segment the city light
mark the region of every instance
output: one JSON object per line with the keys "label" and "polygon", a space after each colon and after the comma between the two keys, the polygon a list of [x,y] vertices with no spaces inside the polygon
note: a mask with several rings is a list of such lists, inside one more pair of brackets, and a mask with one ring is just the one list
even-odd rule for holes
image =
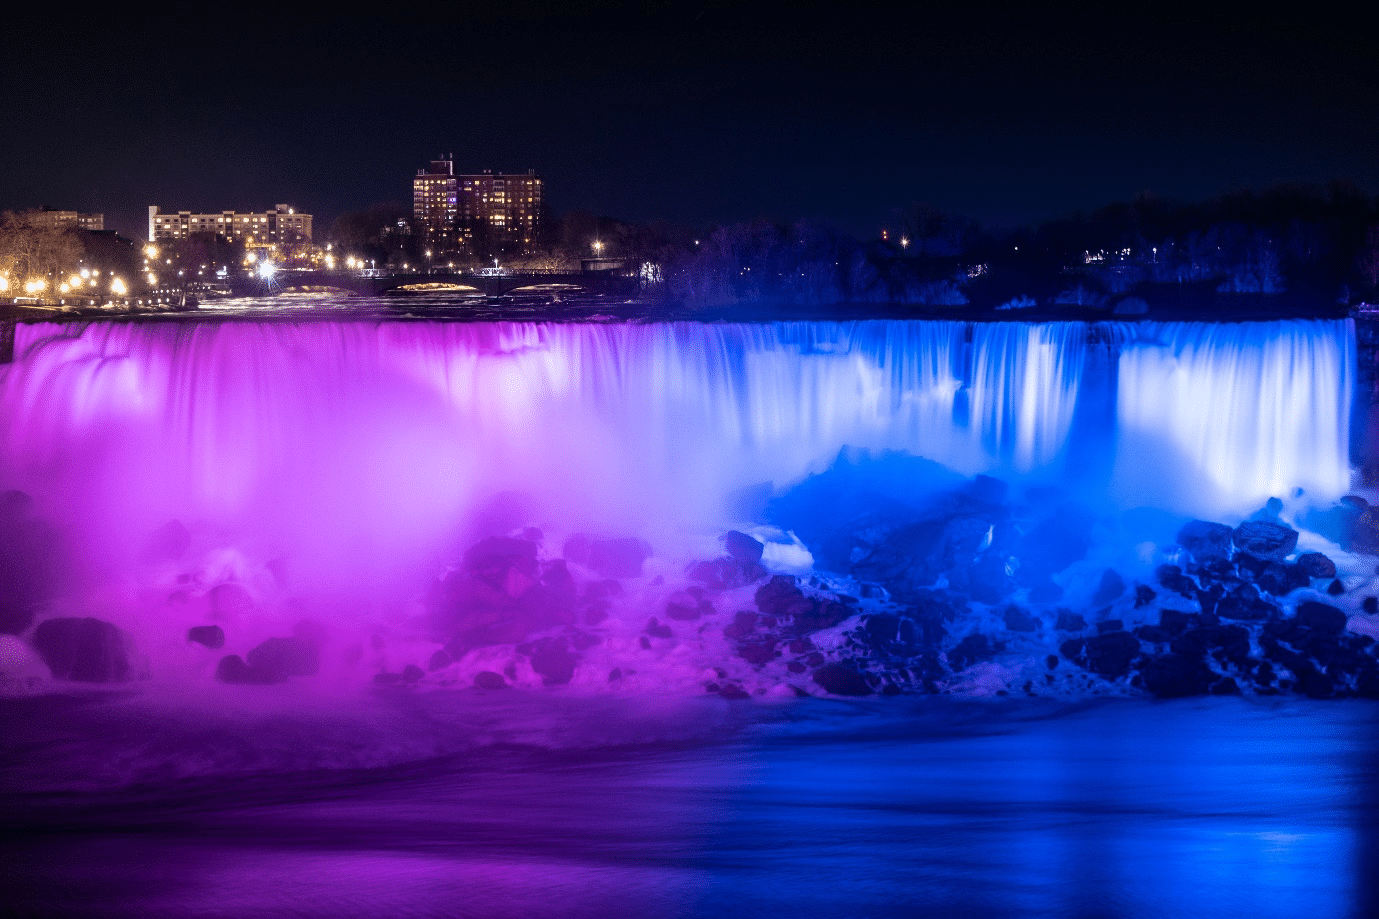
{"label": "city light", "polygon": [[117,296],[124,296],[127,292],[127,288],[124,281],[116,276],[111,283],[111,293]]}
{"label": "city light", "polygon": [[272,262],[265,260],[259,266],[257,270],[258,276],[264,280],[271,280],[275,274],[277,269]]}

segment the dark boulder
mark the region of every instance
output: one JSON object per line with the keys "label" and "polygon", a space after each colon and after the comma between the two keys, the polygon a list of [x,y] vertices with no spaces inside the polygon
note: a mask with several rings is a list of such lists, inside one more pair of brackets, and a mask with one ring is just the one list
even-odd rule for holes
{"label": "dark boulder", "polygon": [[799,612],[807,612],[813,607],[813,601],[798,588],[794,577],[786,575],[776,575],[756,591],[754,597],[758,609],[765,614],[791,618]]}
{"label": "dark boulder", "polygon": [[1307,601],[1299,604],[1295,620],[1299,625],[1326,635],[1338,635],[1345,630],[1348,619],[1345,613],[1336,607],[1315,601]]}
{"label": "dark boulder", "polygon": [[431,656],[428,663],[428,669],[432,672],[442,669],[453,663],[453,659],[451,655],[443,649],[437,649]]}
{"label": "dark boulder", "polygon": [[1334,562],[1322,553],[1311,552],[1299,555],[1297,563],[1310,578],[1335,578],[1337,571]]}
{"label": "dark boulder", "polygon": [[651,617],[643,632],[649,636],[662,639],[670,639],[674,637],[673,630],[667,625],[660,623],[656,617]]}
{"label": "dark boulder", "polygon": [[1203,659],[1210,653],[1223,663],[1229,663],[1242,667],[1248,663],[1251,651],[1249,632],[1244,626],[1205,626],[1189,630],[1171,642],[1170,648],[1172,652],[1188,657]]}
{"label": "dark boulder", "polygon": [[727,533],[723,537],[728,554],[740,563],[751,565],[760,562],[764,551],[764,545],[760,542],[746,534],[734,530]]}
{"label": "dark boulder", "polygon": [[1201,658],[1170,653],[1145,660],[1140,668],[1139,674],[1146,690],[1160,698],[1178,698],[1204,695],[1217,677]]}
{"label": "dark boulder", "polygon": [[1065,609],[1058,609],[1055,628],[1060,631],[1082,631],[1087,628],[1087,624],[1082,614]]}
{"label": "dark boulder", "polygon": [[1015,605],[1009,605],[1003,612],[1003,618],[1006,628],[1011,631],[1022,632],[1035,632],[1042,626],[1040,620],[1025,610]]}
{"label": "dark boulder", "polygon": [[1056,508],[1050,516],[1036,524],[1015,543],[1011,552],[1021,561],[1017,574],[1022,585],[1029,586],[1045,582],[1051,576],[1084,558],[1091,544],[1091,536],[1096,516],[1084,506],[1074,503],[1067,503]]}
{"label": "dark boulder", "polygon": [[1255,582],[1260,589],[1275,596],[1284,596],[1299,588],[1308,586],[1310,578],[1305,567],[1300,564],[1288,565],[1275,561],[1271,561],[1256,575]]}
{"label": "dark boulder", "polygon": [[1297,531],[1283,524],[1265,520],[1251,520],[1243,523],[1232,532],[1232,540],[1238,549],[1257,558],[1281,560],[1293,551],[1296,546],[1298,538]]}
{"label": "dark boulder", "polygon": [[1130,632],[1116,631],[1088,638],[1085,642],[1085,652],[1088,669],[1105,677],[1113,679],[1123,676],[1129,672],[1131,662],[1140,652],[1139,642]]}
{"label": "dark boulder", "polygon": [[751,641],[740,644],[737,649],[737,655],[747,662],[755,666],[761,666],[782,655],[777,649],[776,641],[770,638],[758,641]]}
{"label": "dark boulder", "polygon": [[239,655],[227,655],[220,660],[217,666],[216,677],[221,682],[232,684],[266,684],[274,681],[267,674],[249,667]]}
{"label": "dark boulder", "polygon": [[472,546],[464,553],[464,571],[495,589],[514,597],[519,596],[528,588],[537,583],[540,577],[540,567],[537,560],[537,544],[529,540],[509,537],[489,537]]}
{"label": "dark boulder", "polygon": [[1343,584],[1339,579],[1335,579],[1326,587],[1326,593],[1332,596],[1339,596],[1345,593],[1345,588]]}
{"label": "dark boulder", "polygon": [[1122,631],[1125,627],[1122,619],[1107,619],[1096,623],[1096,626],[1098,634],[1105,634],[1109,632]]}
{"label": "dark boulder", "polygon": [[1229,558],[1232,536],[1231,528],[1223,524],[1200,520],[1193,520],[1184,525],[1178,533],[1177,542],[1191,553],[1194,560],[1200,563],[1213,558]]}
{"label": "dark boulder", "polygon": [[248,668],[266,676],[265,682],[281,682],[293,676],[308,676],[316,674],[319,668],[319,646],[307,640],[295,636],[269,638],[251,650],[246,656]]}
{"label": "dark boulder", "polygon": [[754,633],[759,614],[748,611],[738,611],[734,616],[733,622],[726,626],[723,631],[724,635],[731,640],[742,641]]}
{"label": "dark boulder", "polygon": [[724,556],[717,559],[692,563],[687,570],[688,578],[714,590],[732,589],[754,583],[767,575],[766,569],[758,562],[744,562],[729,556]]}
{"label": "dark boulder", "polygon": [[217,625],[192,626],[188,631],[188,640],[202,645],[210,649],[218,649],[223,647],[225,643],[225,634],[222,628]]}
{"label": "dark boulder", "polygon": [[863,696],[872,694],[873,690],[862,674],[852,667],[843,663],[828,663],[816,669],[813,674],[813,680],[827,692],[834,695],[851,696]]}
{"label": "dark boulder", "polygon": [[1124,580],[1114,569],[1106,569],[1101,578],[1098,589],[1092,597],[1093,606],[1104,606],[1113,602],[1124,594],[1126,587]]}
{"label": "dark boulder", "polygon": [[1236,680],[1230,677],[1225,677],[1210,686],[1209,693],[1213,695],[1227,695],[1238,696],[1243,694]]}
{"label": "dark boulder", "polygon": [[113,624],[91,617],[78,618],[58,618],[46,620],[38,625],[33,634],[31,642],[55,678],[82,682],[105,683],[128,681],[132,676],[127,637],[124,632]]}
{"label": "dark boulder", "polygon": [[1156,571],[1157,582],[1166,589],[1178,594],[1188,599],[1195,599],[1197,595],[1197,583],[1189,576],[1185,575],[1180,567],[1175,565],[1161,565]]}
{"label": "dark boulder", "polygon": [[1151,603],[1157,598],[1157,592],[1147,585],[1140,584],[1135,587],[1135,597],[1134,608],[1138,609]]}
{"label": "dark boulder", "polygon": [[517,646],[516,650],[529,656],[533,670],[542,676],[544,685],[559,685],[569,683],[572,678],[577,659],[571,652],[564,637],[545,637],[530,643]]}
{"label": "dark boulder", "polygon": [[951,650],[947,654],[949,666],[955,672],[963,670],[978,662],[990,659],[997,653],[998,648],[994,646],[986,635],[975,633],[965,637]]}
{"label": "dark boulder", "polygon": [[404,684],[413,684],[419,682],[425,675],[424,671],[418,666],[414,664],[408,664],[403,670],[401,674],[401,679]]}
{"label": "dark boulder", "polygon": [[508,684],[504,677],[499,673],[492,671],[480,671],[473,677],[473,685],[477,688],[483,690],[499,690],[507,688]]}
{"label": "dark boulder", "polygon": [[585,534],[577,534],[566,541],[563,547],[564,558],[591,569],[604,578],[641,577],[644,561],[652,555],[651,547],[645,541],[630,537],[606,539],[595,538]]}
{"label": "dark boulder", "polygon": [[229,582],[216,585],[209,593],[212,616],[237,618],[253,612],[254,602],[247,590],[238,583]]}

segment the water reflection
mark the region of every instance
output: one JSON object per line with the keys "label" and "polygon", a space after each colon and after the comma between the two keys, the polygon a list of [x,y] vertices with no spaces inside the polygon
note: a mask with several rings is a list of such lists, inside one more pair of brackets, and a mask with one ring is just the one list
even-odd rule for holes
{"label": "water reflection", "polygon": [[[1072,708],[956,703],[850,705],[813,701],[776,708],[716,702],[639,718],[634,707],[589,712],[536,700],[489,711],[471,698],[441,697],[380,720],[377,713],[313,734],[283,714],[175,727],[130,717],[129,702],[68,710],[11,747],[2,775],[14,780],[17,758],[52,766],[3,800],[13,908],[24,915],[565,916],[1357,916],[1371,914],[1377,901],[1369,870],[1376,852],[1375,712],[1366,705],[1261,704],[1232,698],[1168,705],[1127,702]],[[286,732],[319,757],[317,768],[291,769],[265,755],[172,781],[150,781],[184,744],[199,745],[206,763],[227,763],[219,748],[270,747]],[[136,783],[70,795],[63,764],[98,754],[140,763]],[[351,743],[391,749],[391,762],[370,768],[323,768],[330,754],[352,763]],[[495,727],[514,719],[531,729],[503,735]],[[101,723],[128,725],[123,732],[101,733]]]}

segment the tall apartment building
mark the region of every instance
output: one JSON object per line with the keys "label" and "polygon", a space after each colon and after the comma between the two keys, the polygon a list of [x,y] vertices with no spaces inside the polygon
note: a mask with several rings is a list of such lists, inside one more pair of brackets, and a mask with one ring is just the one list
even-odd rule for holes
{"label": "tall apartment building", "polygon": [[59,210],[43,206],[40,210],[30,212],[26,214],[32,225],[61,229],[76,228],[92,231],[104,231],[104,215],[100,213],[85,214],[74,211]]}
{"label": "tall apartment building", "polygon": [[537,243],[541,229],[543,182],[533,169],[517,176],[485,169],[481,174],[455,175],[452,159],[434,160],[414,177],[414,214],[427,246],[437,254],[458,251],[472,254],[478,250],[528,251]]}
{"label": "tall apartment building", "polygon": [[232,241],[241,240],[252,246],[282,245],[301,242],[310,242],[312,238],[312,215],[298,213],[286,204],[279,204],[272,210],[260,213],[239,213],[232,211],[202,214],[180,211],[175,214],[161,214],[157,206],[149,206],[149,241],[185,239],[195,233],[219,234]]}

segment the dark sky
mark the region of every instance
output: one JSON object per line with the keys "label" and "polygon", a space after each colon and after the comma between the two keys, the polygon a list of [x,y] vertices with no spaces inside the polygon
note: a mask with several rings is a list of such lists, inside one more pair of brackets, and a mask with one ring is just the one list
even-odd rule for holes
{"label": "dark sky", "polygon": [[383,201],[409,202],[411,175],[434,154],[453,152],[460,170],[540,171],[553,209],[701,224],[729,219],[818,217],[868,235],[899,211],[920,202],[1004,225],[1043,219],[1149,191],[1186,200],[1285,182],[1349,181],[1379,193],[1379,74],[1365,28],[1303,6],[1290,18],[1268,18],[1259,10],[1227,16],[984,10],[879,12],[864,4],[695,2],[671,3],[506,3],[475,12],[458,5],[375,4],[366,16],[338,6],[310,14],[277,15],[270,7],[217,6],[188,19],[187,12],[138,12],[130,6],[11,22],[6,43],[7,139],[0,163],[0,209],[45,205],[107,213],[109,227],[142,236],[149,203],[170,210],[260,210],[282,201],[317,215],[318,237],[338,214]]}

